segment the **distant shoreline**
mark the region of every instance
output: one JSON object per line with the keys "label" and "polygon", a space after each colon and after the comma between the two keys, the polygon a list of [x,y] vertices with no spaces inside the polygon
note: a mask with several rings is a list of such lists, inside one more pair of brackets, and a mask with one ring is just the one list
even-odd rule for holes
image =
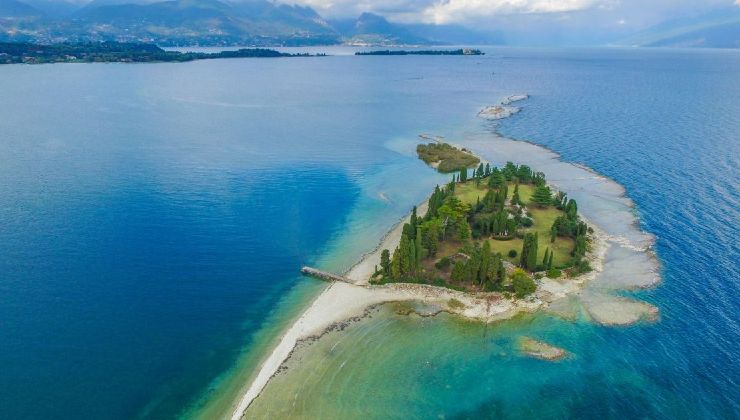
{"label": "distant shoreline", "polygon": [[66,43],[46,45],[26,43],[0,43],[0,64],[32,64],[65,63],[136,63],[188,62],[199,60],[234,58],[281,58],[304,57],[320,57],[326,54],[287,53],[265,48],[244,48],[236,50],[226,50],[212,53],[204,52],[182,52],[163,49],[154,44],[134,43],[102,42],[100,43],[84,43],[78,44]]}
{"label": "distant shoreline", "polygon": [[417,55],[443,55],[466,56],[486,55],[481,50],[466,48],[459,48],[461,49],[447,50],[378,50],[363,52],[355,52],[355,56],[394,56]]}
{"label": "distant shoreline", "polygon": [[[106,41],[97,43],[65,43],[47,44],[0,42],[0,64],[39,64],[62,63],[158,63],[171,62],[175,63],[214,59],[237,58],[284,58],[307,57],[326,57],[325,53],[294,53],[282,52],[274,49],[257,47],[211,52],[180,51],[162,48],[154,44],[110,42]],[[430,55],[472,56],[485,55],[478,49],[460,48],[452,50],[380,50],[355,52],[355,56],[385,56]]]}

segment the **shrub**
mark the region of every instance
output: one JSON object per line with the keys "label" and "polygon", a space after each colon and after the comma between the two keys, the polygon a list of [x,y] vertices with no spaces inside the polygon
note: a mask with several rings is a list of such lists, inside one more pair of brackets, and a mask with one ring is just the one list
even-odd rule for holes
{"label": "shrub", "polygon": [[552,279],[559,278],[562,274],[563,273],[559,270],[555,268],[550,268],[552,269],[547,270],[547,277]]}
{"label": "shrub", "polygon": [[515,249],[511,249],[510,251],[509,249],[508,256],[511,258],[515,258],[517,255],[517,251]]}
{"label": "shrub", "polygon": [[584,259],[579,259],[581,260],[576,261],[574,265],[574,270],[576,274],[586,273],[592,271],[592,269],[588,261]]}
{"label": "shrub", "polygon": [[447,303],[448,305],[451,309],[461,309],[465,307],[465,305],[460,301],[456,299],[452,298],[453,299],[449,299]]}
{"label": "shrub", "polygon": [[534,223],[532,219],[527,217],[521,219],[521,225],[524,227],[529,227],[533,226]]}
{"label": "shrub", "polygon": [[517,298],[521,298],[528,295],[532,293],[536,290],[536,286],[533,280],[521,269],[516,269],[512,276],[512,285],[514,289],[515,294]]}
{"label": "shrub", "polygon": [[447,269],[450,265],[452,260],[448,257],[444,257],[435,263],[435,267],[438,269],[442,270]]}

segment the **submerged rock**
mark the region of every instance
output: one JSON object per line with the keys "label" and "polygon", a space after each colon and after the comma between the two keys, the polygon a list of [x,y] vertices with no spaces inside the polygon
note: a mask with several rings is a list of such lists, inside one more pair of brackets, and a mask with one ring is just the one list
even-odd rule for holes
{"label": "submerged rock", "polygon": [[590,294],[583,297],[584,306],[590,317],[596,322],[602,325],[621,326],[630,325],[640,321],[655,322],[659,316],[659,312],[658,308],[648,303],[636,300],[615,296]]}
{"label": "submerged rock", "polygon": [[512,115],[520,111],[519,107],[507,106],[496,105],[494,106],[488,106],[482,109],[478,114],[478,116],[489,119],[502,119],[507,118]]}
{"label": "submerged rock", "polygon": [[539,359],[551,361],[560,360],[567,356],[568,352],[561,348],[527,337],[522,337],[519,342],[519,350],[525,355]]}

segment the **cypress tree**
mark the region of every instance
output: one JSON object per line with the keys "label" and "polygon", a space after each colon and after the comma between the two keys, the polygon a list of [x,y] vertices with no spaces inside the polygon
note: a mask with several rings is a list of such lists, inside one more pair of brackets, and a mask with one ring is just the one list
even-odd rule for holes
{"label": "cypress tree", "polygon": [[380,262],[383,276],[389,276],[391,273],[391,268],[390,253],[387,249],[383,249],[381,253],[381,257]]}
{"label": "cypress tree", "polygon": [[577,215],[577,204],[575,200],[571,199],[570,199],[566,205],[565,209],[567,217],[572,220],[576,220],[575,219]]}
{"label": "cypress tree", "polygon": [[539,233],[535,232],[531,241],[530,245],[530,249],[527,256],[527,268],[532,271],[536,270],[537,263],[538,243],[538,234]]}
{"label": "cypress tree", "polygon": [[[410,263],[411,263],[412,259],[411,250],[411,242],[406,234],[402,234],[398,250],[397,252],[399,256],[399,270],[401,276],[405,276],[410,273],[412,267]],[[395,259],[395,253],[394,256]]]}
{"label": "cypress tree", "polygon": [[557,219],[553,224],[550,230],[550,240],[552,244],[555,240],[557,236],[558,231],[557,224]]}
{"label": "cypress tree", "polygon": [[531,238],[531,233],[526,233],[523,239],[522,248],[522,249],[520,253],[520,259],[519,264],[522,268],[526,267],[527,257],[529,251]]}
{"label": "cypress tree", "polygon": [[397,247],[394,252],[391,262],[391,274],[392,278],[396,279],[400,279],[402,275],[401,268],[401,256],[400,247]]}
{"label": "cypress tree", "polygon": [[499,284],[503,282],[506,277],[506,271],[505,267],[503,263],[503,258],[501,254],[497,254],[498,263],[497,264],[497,281]]}
{"label": "cypress tree", "polygon": [[424,249],[422,245],[422,239],[421,228],[417,227],[416,231],[415,246],[415,269],[418,270],[421,268],[421,261],[423,257]]}
{"label": "cypress tree", "polygon": [[479,280],[481,285],[487,281],[488,277],[489,269],[491,261],[491,253],[490,242],[486,240],[483,245],[481,252],[481,264],[479,272]]}
{"label": "cypress tree", "polygon": [[411,228],[414,233],[416,233],[418,224],[417,212],[417,208],[415,205],[412,210],[412,213],[410,217],[410,222]]}
{"label": "cypress tree", "polygon": [[553,252],[550,252],[549,258],[547,264],[547,268],[548,270],[553,268]]}
{"label": "cypress tree", "polygon": [[537,264],[537,243],[538,239],[537,236],[537,232],[533,233],[527,233],[524,238],[522,250],[520,258],[520,266],[527,269],[531,271],[535,271]]}
{"label": "cypress tree", "polygon": [[519,194],[519,183],[517,182],[514,189],[513,194],[511,201],[512,205],[513,204],[519,205],[522,204]]}
{"label": "cypress tree", "polygon": [[407,252],[408,264],[408,274],[415,273],[417,268],[417,261],[416,256],[415,242],[411,240],[407,240],[408,254]]}
{"label": "cypress tree", "polygon": [[542,263],[543,267],[545,267],[547,270],[547,266],[549,258],[550,251],[548,246],[545,251]]}

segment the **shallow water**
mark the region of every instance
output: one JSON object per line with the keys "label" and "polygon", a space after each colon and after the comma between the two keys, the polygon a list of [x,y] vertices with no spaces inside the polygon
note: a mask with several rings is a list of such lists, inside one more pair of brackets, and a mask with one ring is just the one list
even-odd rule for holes
{"label": "shallow water", "polygon": [[[737,411],[738,290],[738,138],[739,54],[730,51],[596,50],[523,50],[502,48],[481,57],[333,57],[305,60],[222,60],[181,64],[5,66],[0,68],[0,336],[0,417],[41,418],[52,412],[59,418],[156,418],[223,413],[264,352],[321,285],[293,274],[305,262],[341,272],[374,246],[385,231],[442,180],[413,156],[418,133],[442,134],[458,142],[495,141],[493,131],[542,144],[624,185],[645,230],[655,234],[663,284],[634,296],[660,308],[661,322],[624,328],[601,327],[588,322],[576,304],[577,322],[540,316],[486,328],[441,316],[419,320],[384,312],[356,326],[342,339],[349,375],[307,379],[305,387],[288,386],[301,413],[483,417],[487,415],[561,417],[732,417]],[[509,351],[518,333],[566,347],[575,357],[556,364],[521,357]],[[532,94],[519,113],[498,125],[474,117],[478,110],[518,91]],[[619,198],[594,207],[592,218],[629,204]],[[635,245],[650,239],[632,228],[618,233]],[[601,284],[609,291],[626,279],[615,269]],[[638,273],[651,274],[646,261],[637,261],[630,284]],[[593,190],[614,185],[593,179]],[[613,219],[613,230],[625,226],[622,217]],[[306,365],[327,370],[333,363]],[[431,360],[436,370],[423,368]]]}
{"label": "shallow water", "polygon": [[[602,125],[612,122],[613,105],[599,108],[603,92],[589,92],[578,77],[591,70],[595,85],[634,76],[630,57],[613,58],[620,68],[569,68],[574,57],[560,57],[547,72],[567,67],[573,72],[557,82],[577,85],[580,97],[565,95],[566,87],[547,87],[560,93],[555,100],[529,89],[535,100],[521,104],[524,112],[498,124],[472,122],[441,133],[499,163],[509,160],[526,163],[547,173],[549,181],[579,201],[579,210],[611,236],[604,270],[581,295],[556,304],[549,313],[484,327],[442,315],[434,318],[403,317],[387,309],[353,327],[345,338],[338,334],[300,350],[299,355],[254,404],[247,417],[385,418],[390,417],[490,418],[558,418],[629,417],[671,418],[732,417],[738,415],[737,360],[738,326],[729,314],[738,311],[728,293],[736,293],[739,279],[736,266],[724,264],[738,255],[737,241],[729,241],[724,226],[737,233],[738,137],[725,127],[710,130],[715,137],[706,139],[694,126],[680,125],[700,116],[718,124],[729,123],[726,106],[737,111],[738,104],[714,97],[724,105],[698,109],[704,98],[675,110],[670,124],[644,122],[638,139],[600,136]],[[617,125],[634,126],[631,116],[639,120],[676,100],[676,91],[661,95],[653,91],[627,93],[640,96],[624,106]],[[529,359],[519,354],[513,343],[525,335],[563,347],[572,355],[567,360],[554,363]],[[609,178],[634,182],[628,189],[607,178],[577,166],[563,164],[556,154],[527,143],[513,142],[497,135],[496,131],[556,148],[565,141],[579,142],[579,149],[569,148],[567,158],[590,165],[592,155]],[[729,66],[702,64],[696,70],[706,78],[700,86],[715,83],[737,93],[738,83],[722,77]],[[644,318],[636,326],[616,328],[595,325],[590,319],[607,315]],[[660,225],[671,232],[651,229],[658,221],[640,207],[647,200],[680,220]],[[689,234],[683,231],[699,210],[703,221],[718,219],[728,223],[715,225],[721,231],[711,235],[704,224]],[[660,72],[668,82],[689,77],[685,68],[670,72],[658,59],[645,67]],[[720,147],[711,168],[697,167],[698,162],[709,162],[698,149]],[[641,229],[657,234],[656,253],[663,259],[667,252],[674,267],[656,260],[652,249],[655,237]],[[639,290],[654,283],[661,276],[666,279],[657,289],[625,295],[624,290]],[[702,267],[707,248],[715,250],[717,265]],[[686,275],[683,267],[693,267],[697,275],[669,285],[670,279]],[[641,301],[648,300],[663,313],[655,320]],[[560,122],[539,110],[552,111],[554,106],[568,117]],[[560,137],[562,123],[577,127],[583,138],[569,132]],[[715,205],[699,204],[716,194],[724,199]],[[669,140],[694,142],[684,148],[664,143]],[[479,333],[474,338],[460,331],[460,324]],[[672,302],[687,292],[691,288],[693,300]],[[694,188],[689,181],[700,179],[710,181]],[[631,154],[618,146],[635,142]],[[722,291],[709,285],[724,278]],[[711,183],[714,194],[700,194]],[[625,100],[615,92],[617,105]],[[676,239],[665,244],[665,235]],[[639,197],[636,209],[631,197]],[[692,350],[695,341],[702,351]],[[650,74],[638,76],[655,80]]]}

